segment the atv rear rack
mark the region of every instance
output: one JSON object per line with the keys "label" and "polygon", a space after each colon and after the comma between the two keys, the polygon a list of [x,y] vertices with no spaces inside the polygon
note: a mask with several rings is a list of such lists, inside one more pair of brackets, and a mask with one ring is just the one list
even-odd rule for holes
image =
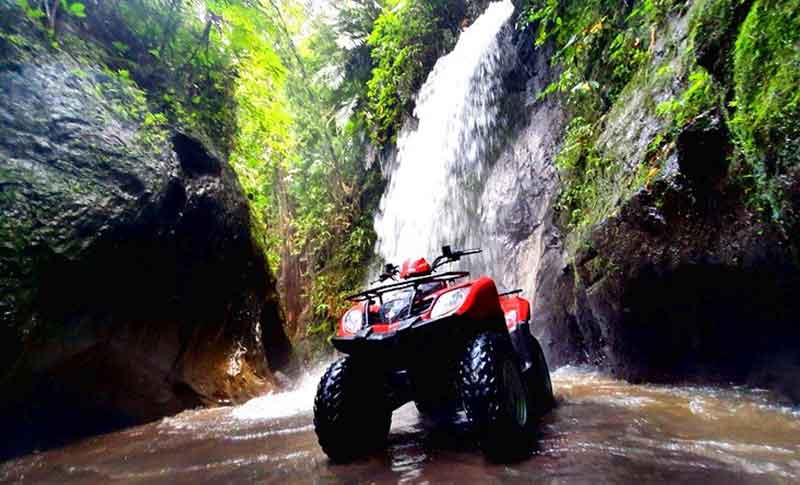
{"label": "atv rear rack", "polygon": [[386,285],[368,289],[361,292],[346,297],[347,300],[357,302],[371,300],[375,298],[381,299],[382,294],[392,291],[408,288],[415,287],[420,284],[441,281],[451,281],[468,276],[470,272],[462,271],[453,271],[439,274],[414,278]]}

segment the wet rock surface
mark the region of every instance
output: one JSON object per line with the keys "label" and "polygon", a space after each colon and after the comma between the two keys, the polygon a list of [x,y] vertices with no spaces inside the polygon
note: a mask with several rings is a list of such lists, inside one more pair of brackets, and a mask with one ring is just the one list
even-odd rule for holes
{"label": "wet rock surface", "polygon": [[796,351],[800,336],[795,324],[798,307],[796,297],[800,281],[796,266],[783,238],[740,204],[742,195],[694,185],[681,171],[638,193],[622,207],[618,216],[607,219],[592,233],[589,243],[575,256],[575,318],[582,330],[584,352],[628,379],[657,381],[691,379],[732,380],[773,387],[798,400],[795,378],[800,361]]}
{"label": "wet rock surface", "polygon": [[[730,166],[731,136],[720,113],[712,111],[701,114],[678,133],[658,177],[630,194],[620,189],[615,206],[574,248],[567,248],[571,235],[556,207],[563,181],[553,163],[569,113],[556,99],[540,100],[536,96],[554,77],[547,67],[548,47],[534,48],[530,31],[516,33],[517,66],[506,79],[510,130],[483,194],[484,205],[493,207],[488,222],[497,221],[497,235],[506,249],[507,258],[493,264],[493,272],[502,274],[508,284],[523,287],[532,299],[532,330],[542,343],[551,367],[572,363],[594,363],[632,381],[732,381],[773,388],[797,400],[800,334],[796,327],[800,278],[793,235],[781,232],[750,206]],[[652,138],[668,128],[652,109],[657,103],[675,96],[675,85],[657,83],[627,92],[619,107],[608,116],[597,145],[630,174],[645,162]],[[654,55],[665,56],[669,42],[686,47],[687,18],[676,17],[658,34]],[[714,64],[706,51],[700,53],[703,62]]]}
{"label": "wet rock surface", "polygon": [[0,402],[5,437],[0,455],[12,454],[43,445],[42,438],[64,438],[155,418],[201,404],[240,402],[275,386],[270,370],[285,365],[289,352],[271,274],[250,230],[249,209],[235,175],[226,162],[193,138],[152,124],[143,97],[112,76],[64,56],[47,63],[6,61],[0,69],[0,299]]}

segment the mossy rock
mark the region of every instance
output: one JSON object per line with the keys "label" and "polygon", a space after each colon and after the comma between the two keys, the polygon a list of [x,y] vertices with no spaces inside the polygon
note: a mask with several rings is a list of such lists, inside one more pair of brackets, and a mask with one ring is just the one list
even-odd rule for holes
{"label": "mossy rock", "polygon": [[[167,130],[148,106],[142,93],[124,74],[77,62],[67,55],[52,53],[45,61],[27,62],[20,57],[0,70],[0,369],[0,424],[7,433],[0,457],[53,443],[47,423],[74,421],[77,435],[94,432],[97,417],[125,416],[117,425],[151,419],[202,404],[240,402],[275,386],[269,369],[285,365],[290,347],[283,331],[274,282],[260,248],[253,242],[248,204],[232,168],[195,138]],[[38,433],[44,433],[28,443],[20,440]]]}
{"label": "mossy rock", "polygon": [[739,28],[752,4],[753,0],[701,0],[696,8],[691,24],[691,45],[698,64],[714,74],[718,79],[728,81],[730,76],[733,49]]}

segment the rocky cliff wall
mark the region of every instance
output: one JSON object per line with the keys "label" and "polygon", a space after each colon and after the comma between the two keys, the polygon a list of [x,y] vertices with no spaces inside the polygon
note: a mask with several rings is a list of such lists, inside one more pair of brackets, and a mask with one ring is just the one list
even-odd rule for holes
{"label": "rocky cliff wall", "polygon": [[[509,254],[503,271],[533,299],[533,330],[542,342],[552,367],[568,364],[596,364],[633,381],[735,381],[770,387],[797,399],[800,333],[797,329],[799,279],[796,236],[791,223],[777,222],[753,201],[758,189],[749,184],[746,165],[737,151],[742,142],[731,132],[736,106],[728,103],[742,87],[734,85],[733,49],[745,21],[752,22],[763,2],[692,2],[674,9],[662,23],[653,24],[647,62],[593,127],[597,130],[587,150],[607,167],[589,183],[599,194],[579,224],[571,224],[562,199],[573,180],[556,164],[567,143],[563,135],[575,112],[565,95],[538,96],[559,74],[551,44],[533,48],[536,24],[517,34],[518,66],[506,80],[509,88],[507,140],[484,190],[485,203],[497,209],[490,215]],[[692,100],[686,93],[696,84],[698,65],[709,72],[708,91],[728,101],[710,104],[678,121],[663,112],[677,104],[683,110]],[[776,171],[785,189],[784,213],[796,213],[798,177],[790,165]],[[797,140],[786,135],[783,154],[797,148]]]}
{"label": "rocky cliff wall", "polygon": [[79,62],[65,53],[51,52],[45,57],[15,49],[0,49],[8,54],[0,63],[0,328],[0,403],[4,434],[2,454],[21,452],[59,439],[164,416],[189,407],[240,402],[275,387],[272,371],[285,365],[291,348],[285,336],[273,278],[251,231],[248,205],[237,179],[227,162],[190,136],[170,129],[148,110],[144,95],[130,81],[95,65]]}

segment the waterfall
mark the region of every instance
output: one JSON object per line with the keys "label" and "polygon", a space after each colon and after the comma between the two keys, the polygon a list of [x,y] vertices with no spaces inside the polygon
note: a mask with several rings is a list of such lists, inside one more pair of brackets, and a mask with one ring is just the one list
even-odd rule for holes
{"label": "waterfall", "polygon": [[[513,51],[510,47],[511,28],[508,24],[515,8],[510,0],[491,3],[485,12],[462,33],[453,51],[439,59],[419,92],[414,114],[418,122],[417,126],[404,128],[398,137],[396,157],[389,172],[389,183],[374,224],[378,238],[377,251],[386,261],[398,263],[405,259],[419,256],[434,257],[444,243],[458,248],[483,246],[487,253],[492,253],[493,239],[491,233],[482,229],[481,191],[489,169],[498,129],[499,103],[503,95],[502,76],[513,64]],[[488,270],[485,264],[473,265],[472,269]]]}

